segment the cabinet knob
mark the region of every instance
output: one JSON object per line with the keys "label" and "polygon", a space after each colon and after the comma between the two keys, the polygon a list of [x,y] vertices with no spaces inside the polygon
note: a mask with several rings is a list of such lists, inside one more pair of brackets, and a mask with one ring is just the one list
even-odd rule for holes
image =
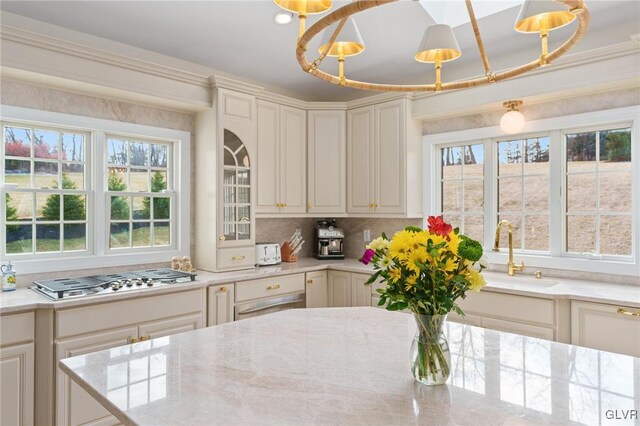
{"label": "cabinet knob", "polygon": [[144,335],[140,337],[139,340],[139,341],[143,342],[141,341],[146,341],[150,340],[150,335]]}
{"label": "cabinet knob", "polygon": [[312,207],[312,203],[308,203],[307,206],[308,209],[311,209]]}
{"label": "cabinet knob", "polygon": [[219,239],[221,241],[225,241],[225,239],[226,239],[224,235],[222,236],[220,236]]}
{"label": "cabinet knob", "polygon": [[134,337],[129,337],[128,339],[128,343],[130,344],[137,343],[140,341],[138,338]]}
{"label": "cabinet knob", "polygon": [[220,287],[219,291],[223,293],[226,293],[227,292],[227,288],[223,286],[224,287]]}
{"label": "cabinet knob", "polygon": [[312,278],[311,280],[310,278],[308,281],[307,279],[307,284],[312,284],[313,282]]}
{"label": "cabinet knob", "polygon": [[279,283],[274,285],[270,285],[265,288],[268,290],[272,290],[279,289],[280,287]]}
{"label": "cabinet knob", "polygon": [[376,203],[374,203],[373,206],[374,209],[378,207],[378,204]]}
{"label": "cabinet knob", "polygon": [[283,202],[282,207],[286,207],[287,205],[288,204],[284,203]]}
{"label": "cabinet knob", "polygon": [[232,262],[233,261],[237,261],[244,260],[245,258],[245,256],[235,256],[231,257]]}

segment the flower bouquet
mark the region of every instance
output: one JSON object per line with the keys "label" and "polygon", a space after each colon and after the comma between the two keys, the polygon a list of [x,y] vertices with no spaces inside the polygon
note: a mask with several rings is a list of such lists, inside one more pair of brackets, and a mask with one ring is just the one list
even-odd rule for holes
{"label": "flower bouquet", "polygon": [[412,345],[412,371],[417,381],[427,384],[441,384],[447,381],[450,371],[449,367],[450,359],[448,344],[441,329],[449,312],[453,310],[460,315],[465,315],[455,301],[464,297],[467,290],[478,291],[486,284],[481,272],[485,266],[480,262],[484,250],[479,242],[460,234],[458,227],[454,229],[439,216],[429,216],[427,230],[410,226],[396,233],[389,240],[385,234],[369,243],[360,261],[365,264],[372,263],[375,271],[366,284],[371,284],[377,281],[386,283],[385,287],[377,290],[380,295],[379,306],[386,305],[386,309],[394,311],[409,309],[414,315],[417,325],[417,332]]}

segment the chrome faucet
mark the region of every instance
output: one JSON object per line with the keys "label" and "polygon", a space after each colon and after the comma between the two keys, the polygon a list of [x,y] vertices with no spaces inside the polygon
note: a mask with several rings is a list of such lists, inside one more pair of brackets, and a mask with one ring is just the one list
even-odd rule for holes
{"label": "chrome faucet", "polygon": [[511,223],[506,220],[503,220],[498,223],[496,231],[493,252],[499,252],[499,247],[500,235],[501,229],[503,225],[507,225],[508,231],[508,273],[509,276],[514,276],[516,271],[525,271],[525,266],[523,260],[520,265],[515,265],[513,258],[513,227]]}

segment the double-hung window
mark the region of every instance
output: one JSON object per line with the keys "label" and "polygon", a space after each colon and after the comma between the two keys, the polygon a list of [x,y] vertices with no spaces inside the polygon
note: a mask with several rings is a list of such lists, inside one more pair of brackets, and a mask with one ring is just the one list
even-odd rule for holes
{"label": "double-hung window", "polygon": [[190,179],[189,133],[167,129],[12,107],[2,107],[7,120],[2,122],[2,138],[0,184],[0,260],[11,260],[17,263],[20,271],[38,272],[166,261],[173,256],[189,254]]}
{"label": "double-hung window", "polygon": [[[482,242],[491,262],[504,262],[505,250],[495,253],[491,251],[497,224],[504,219],[513,226],[513,248],[531,266],[610,272],[612,263],[616,265],[615,272],[630,275],[640,272],[638,250],[640,213],[638,150],[638,107],[613,110],[547,119],[528,123],[528,134],[504,137],[498,128],[487,128],[425,136],[427,181],[426,206],[429,214],[440,214],[467,235]],[[506,248],[509,242],[505,235],[500,240],[500,248]]]}

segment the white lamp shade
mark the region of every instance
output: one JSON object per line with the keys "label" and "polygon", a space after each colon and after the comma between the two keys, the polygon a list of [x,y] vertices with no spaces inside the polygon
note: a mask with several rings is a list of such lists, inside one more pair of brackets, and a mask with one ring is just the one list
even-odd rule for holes
{"label": "white lamp shade", "polygon": [[[365,45],[357,26],[353,18],[349,17],[345,23],[327,55],[333,57],[346,56],[353,56],[363,52],[365,49]],[[319,52],[323,53],[340,21],[326,28],[323,35]]]}
{"label": "white lamp shade", "polygon": [[552,0],[525,0],[522,5],[514,27],[516,31],[526,33],[538,33],[541,29],[552,30],[565,26],[577,19],[575,15],[569,12],[568,8]]}
{"label": "white lamp shade", "polygon": [[424,35],[418,49],[415,59],[420,62],[433,63],[437,61],[444,62],[456,59],[461,55],[461,51],[454,34],[450,26],[443,24],[435,24],[429,26],[425,31]]}
{"label": "white lamp shade", "polygon": [[524,127],[525,123],[525,119],[522,113],[516,110],[510,110],[503,115],[500,121],[500,126],[502,130],[506,133],[510,134],[514,134],[520,132]]}

